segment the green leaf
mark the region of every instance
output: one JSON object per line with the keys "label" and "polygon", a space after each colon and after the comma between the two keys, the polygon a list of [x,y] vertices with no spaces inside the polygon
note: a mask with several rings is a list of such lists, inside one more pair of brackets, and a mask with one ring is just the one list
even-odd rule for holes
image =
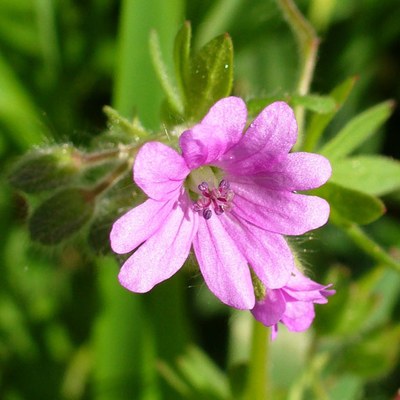
{"label": "green leaf", "polygon": [[276,101],[283,101],[287,102],[290,106],[294,107],[299,105],[311,111],[318,113],[329,113],[335,109],[336,109],[336,103],[334,99],[328,96],[310,95],[303,96],[295,95],[280,95],[275,96],[260,98],[255,98],[248,101],[247,104],[248,111],[250,116],[254,116],[260,112],[261,112],[263,108]]}
{"label": "green leaf", "polygon": [[186,92],[185,88],[187,87],[188,77],[190,66],[190,57],[191,35],[191,26],[190,22],[186,21],[182,27],[177,34],[175,39],[174,46],[174,61],[176,77],[181,94],[184,99],[186,96]]}
{"label": "green leaf", "polygon": [[213,104],[218,100],[229,95],[231,92],[233,80],[233,47],[231,38],[228,34],[224,34],[207,43],[192,59],[189,76],[189,81],[185,89],[187,96],[187,107],[186,114],[191,119],[197,120],[202,118]]}
{"label": "green leaf", "polygon": [[33,213],[29,222],[29,228],[32,239],[40,242],[45,245],[55,245],[70,237],[82,229],[87,222],[91,219],[94,207],[94,197],[89,191],[78,188],[68,188],[58,192],[43,202]]}
{"label": "green leaf", "polygon": [[[121,4],[118,41],[117,46],[118,51],[115,56],[115,78],[113,88],[113,97],[112,106],[123,115],[128,117],[132,115],[132,110],[136,109],[139,117],[145,127],[154,130],[160,129],[159,109],[163,96],[163,94],[152,66],[148,43],[150,31],[155,28],[159,32],[162,52],[168,56],[170,52],[169,48],[172,43],[176,33],[176,27],[180,22],[183,14],[184,0],[156,0],[138,1],[122,0]],[[172,56],[170,62],[167,58],[167,65],[172,69]]]}
{"label": "green leaf", "polygon": [[294,95],[289,98],[289,103],[294,106],[300,105],[309,110],[315,112],[319,114],[326,114],[334,112],[336,110],[337,106],[334,98],[329,96],[325,96],[315,95],[310,94],[304,96]]}
{"label": "green leaf", "polygon": [[22,158],[20,162],[15,165],[9,176],[10,183],[16,188],[28,193],[35,193],[60,187],[72,181],[75,177],[79,168],[73,157],[73,147],[63,146],[62,147],[45,151],[32,153]]}
{"label": "green leaf", "polygon": [[321,149],[320,153],[326,156],[331,160],[342,158],[350,153],[358,147],[377,131],[382,124],[389,118],[393,110],[394,105],[394,101],[386,101],[368,109],[355,117],[342,128],[342,130]]}
{"label": "green leaf", "polygon": [[400,162],[396,160],[381,156],[375,155],[369,156],[356,156],[335,161],[332,164],[333,170],[332,181],[347,187],[367,193],[372,195],[381,196],[400,189]]}
{"label": "green leaf", "polygon": [[318,142],[319,139],[327,125],[328,125],[341,107],[347,98],[353,88],[356,81],[356,77],[351,77],[346,80],[342,83],[333,89],[329,96],[336,102],[336,108],[330,112],[326,114],[316,114],[312,117],[305,135],[304,146],[304,151],[313,151]]}
{"label": "green leaf", "polygon": [[259,98],[255,98],[251,99],[246,102],[249,115],[249,116],[254,117],[270,104],[276,101],[287,101],[288,103],[288,96],[280,95],[276,95],[278,96],[274,96]]}
{"label": "green leaf", "polygon": [[385,211],[384,204],[377,198],[368,194],[344,187],[333,182],[329,182],[322,187],[312,191],[312,193],[325,199],[329,202],[331,209],[330,219],[335,223],[339,224],[352,222],[358,224],[368,224],[379,218]]}
{"label": "green leaf", "polygon": [[190,385],[195,388],[198,393],[204,395],[199,397],[200,398],[225,399],[230,398],[230,392],[228,380],[222,371],[213,362],[208,356],[197,347],[191,346],[183,357],[179,359],[178,363],[180,371]]}
{"label": "green leaf", "polygon": [[357,400],[361,398],[363,385],[363,379],[356,375],[350,374],[344,374],[339,376],[332,386],[329,391],[329,400]]}
{"label": "green leaf", "polygon": [[340,351],[340,358],[339,367],[341,371],[346,370],[354,373],[367,379],[376,379],[388,374],[397,363],[399,356],[400,332],[400,325],[397,326],[377,329],[365,336],[361,336],[360,340],[356,343],[351,343],[351,346],[346,346],[345,351]]}

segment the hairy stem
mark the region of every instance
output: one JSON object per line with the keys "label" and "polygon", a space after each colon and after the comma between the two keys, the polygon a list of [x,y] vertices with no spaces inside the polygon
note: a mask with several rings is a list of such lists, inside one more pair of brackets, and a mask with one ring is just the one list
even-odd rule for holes
{"label": "hairy stem", "polygon": [[[296,88],[298,94],[302,96],[308,95],[313,76],[316,62],[319,44],[320,41],[313,27],[302,14],[292,0],[277,0],[282,12],[290,27],[293,33],[299,48],[300,68],[299,76]],[[305,111],[304,106],[299,105],[295,107],[295,113],[298,125],[299,135],[296,147],[300,148],[303,141],[302,137],[305,119]]]}
{"label": "hairy stem", "polygon": [[398,272],[400,272],[400,262],[391,257],[384,249],[367,235],[358,225],[353,224],[343,228],[346,233],[357,245],[378,262],[388,266],[392,268]]}

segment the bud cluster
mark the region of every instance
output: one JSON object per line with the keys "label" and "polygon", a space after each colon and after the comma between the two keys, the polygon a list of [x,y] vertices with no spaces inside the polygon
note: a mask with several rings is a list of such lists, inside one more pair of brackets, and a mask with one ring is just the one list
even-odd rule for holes
{"label": "bud cluster", "polygon": [[[140,200],[135,188],[123,181],[125,176],[130,182],[130,173],[135,154],[143,141],[144,131],[137,123],[129,123],[108,106],[104,110],[109,120],[108,130],[97,139],[97,147],[92,151],[83,151],[70,144],[56,145],[46,148],[34,150],[22,157],[13,167],[8,176],[10,184],[15,188],[25,194],[31,209],[28,222],[31,239],[45,245],[57,245],[76,236],[80,232],[85,231],[89,245],[97,253],[107,252],[109,248],[108,234],[113,221],[128,207]],[[117,143],[113,144],[113,138],[117,138]],[[107,143],[107,148],[102,143]]]}

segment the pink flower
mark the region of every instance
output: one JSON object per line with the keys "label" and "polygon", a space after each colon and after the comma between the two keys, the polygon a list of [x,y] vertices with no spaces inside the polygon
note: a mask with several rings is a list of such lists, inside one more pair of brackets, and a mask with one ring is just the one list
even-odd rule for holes
{"label": "pink flower", "polygon": [[304,276],[300,271],[296,270],[292,275],[287,284],[283,287],[279,289],[267,289],[266,295],[264,299],[256,302],[256,304],[252,311],[255,318],[265,325],[272,327],[271,337],[275,340],[278,330],[278,322],[285,324],[289,331],[300,332],[309,328],[315,316],[314,308],[314,304],[323,304],[327,303],[327,297],[334,294],[335,290],[329,289],[332,285],[323,286]]}
{"label": "pink flower", "polygon": [[309,153],[289,153],[297,138],[297,125],[292,111],[286,103],[277,102],[265,108],[243,133],[247,118],[246,104],[238,97],[228,97],[217,102],[199,124],[184,132],[179,139],[181,154],[162,143],[150,142],[143,145],[136,158],[134,166],[134,181],[145,192],[149,199],[122,216],[114,224],[110,235],[112,250],[121,254],[136,250],[122,266],[119,276],[122,285],[133,292],[146,292],[179,270],[188,256],[192,245],[202,274],[208,287],[222,302],[239,309],[254,309],[255,297],[249,265],[262,283],[268,288],[275,289],[283,287],[289,279],[294,268],[294,262],[290,249],[282,235],[300,235],[325,224],[329,214],[329,207],[326,201],[318,197],[296,194],[295,191],[313,189],[325,183],[331,174],[330,164],[323,156]]}

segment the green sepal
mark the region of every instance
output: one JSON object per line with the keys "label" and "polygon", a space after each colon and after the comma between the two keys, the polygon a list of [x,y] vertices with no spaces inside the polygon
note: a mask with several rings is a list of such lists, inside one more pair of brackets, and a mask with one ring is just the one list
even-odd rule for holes
{"label": "green sepal", "polygon": [[361,225],[368,224],[374,221],[384,214],[385,211],[385,207],[381,200],[371,195],[351,189],[345,187],[332,182],[330,182],[315,190],[310,192],[327,200],[331,208],[330,215],[330,221],[338,225],[355,223]]}
{"label": "green sepal", "polygon": [[375,133],[377,132],[380,127],[391,115],[394,107],[394,102],[389,100],[372,107],[358,115],[351,120],[342,128],[340,132],[321,148],[320,153],[331,160],[335,160],[346,156],[356,149]]}
{"label": "green sepal", "polygon": [[188,81],[185,88],[186,98],[186,114],[187,118],[196,121],[202,118],[213,104],[220,99],[227,96],[231,93],[233,81],[233,46],[231,38],[228,34],[223,34],[213,39],[203,47],[199,51],[191,60]]}
{"label": "green sepal", "polygon": [[56,148],[32,153],[21,159],[12,170],[9,176],[9,181],[14,187],[27,193],[36,193],[60,187],[73,181],[77,174],[79,169],[79,164],[74,157],[74,149],[68,145]]}
{"label": "green sepal", "polygon": [[29,230],[32,239],[46,245],[56,245],[69,238],[74,234],[81,230],[90,220],[93,214],[95,202],[95,198],[91,192],[85,189],[77,188],[67,188],[59,191],[45,201],[35,209],[29,221]]}
{"label": "green sepal", "polygon": [[365,155],[361,156],[356,156],[338,160],[332,163],[333,172],[331,181],[344,185],[353,189],[361,191],[372,195],[379,196],[385,195],[396,190],[400,189],[400,162],[396,160],[387,157],[376,155]]}

